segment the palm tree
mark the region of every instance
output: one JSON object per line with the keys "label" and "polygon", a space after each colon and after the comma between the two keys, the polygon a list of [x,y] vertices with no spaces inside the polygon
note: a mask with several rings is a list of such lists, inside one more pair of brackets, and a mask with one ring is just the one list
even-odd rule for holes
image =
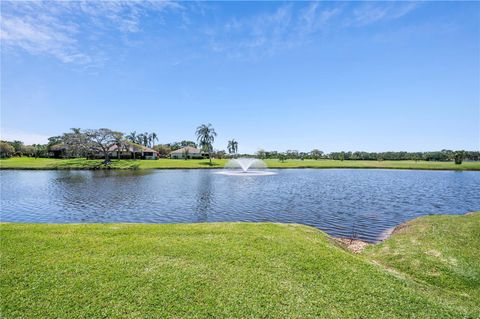
{"label": "palm tree", "polygon": [[145,144],[144,143],[144,134],[142,133],[137,135],[135,143],[141,145]]}
{"label": "palm tree", "polygon": [[238,142],[233,139],[228,141],[228,145],[227,147],[229,154],[233,154],[237,153],[238,149]]}
{"label": "palm tree", "polygon": [[213,143],[217,134],[211,124],[206,124],[208,125],[203,124],[197,127],[196,131],[197,139],[198,143],[202,150],[208,153],[210,162],[210,165],[212,165],[211,157],[211,153],[213,149]]}
{"label": "palm tree", "polygon": [[151,142],[151,147],[153,148],[155,145],[155,141],[158,141],[158,138],[156,133],[154,132],[152,132],[151,134],[150,132],[149,139]]}
{"label": "palm tree", "polygon": [[142,137],[143,141],[142,141],[144,146],[148,146],[149,144],[149,136],[148,132],[146,132],[142,134]]}
{"label": "palm tree", "polygon": [[137,141],[137,137],[138,139],[136,132],[137,131],[134,131],[132,132],[126,136],[126,139],[132,141],[130,142],[136,143]]}
{"label": "palm tree", "polygon": [[120,151],[124,149],[125,145],[123,137],[123,133],[117,132],[116,131],[113,135],[117,149],[117,158],[119,161],[120,157]]}

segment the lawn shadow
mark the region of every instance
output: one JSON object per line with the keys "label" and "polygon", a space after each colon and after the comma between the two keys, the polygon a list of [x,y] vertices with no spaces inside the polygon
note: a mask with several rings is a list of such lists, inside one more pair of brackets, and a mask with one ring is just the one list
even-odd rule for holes
{"label": "lawn shadow", "polygon": [[206,162],[199,162],[198,164],[202,166],[204,166],[217,167],[221,165],[220,163],[216,163],[214,162],[210,163],[209,161],[204,161]]}

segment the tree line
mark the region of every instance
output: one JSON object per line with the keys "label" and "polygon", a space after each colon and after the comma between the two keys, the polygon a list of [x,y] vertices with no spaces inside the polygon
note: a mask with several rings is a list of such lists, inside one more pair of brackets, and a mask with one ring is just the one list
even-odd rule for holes
{"label": "tree line", "polygon": [[[119,150],[133,149],[133,154],[145,147],[151,148],[162,157],[168,157],[171,152],[188,146],[201,149],[210,158],[221,158],[237,156],[253,156],[249,154],[238,154],[238,142],[234,139],[228,140],[227,151],[214,149],[213,145],[217,134],[211,124],[202,124],[195,129],[197,141],[185,140],[162,144],[155,144],[159,139],[155,132],[138,133],[134,131],[127,134],[106,128],[83,130],[79,128],[73,128],[59,136],[50,137],[47,144],[38,144],[26,145],[21,141],[0,141],[0,157],[24,156],[35,157],[50,157],[53,150],[60,148],[64,151],[64,157],[88,157],[94,154],[103,154],[104,158],[109,160],[109,153],[114,146]],[[454,161],[460,164],[464,160],[479,161],[480,157],[480,151],[447,150],[424,152],[417,152],[395,151],[381,152],[347,151],[325,153],[318,149],[314,149],[309,152],[303,152],[295,150],[288,150],[284,152],[260,150],[252,155],[263,159],[278,159],[282,161],[291,159],[300,160],[308,159],[317,160],[323,159],[340,160],[393,160]],[[121,152],[117,152],[118,157]]]}
{"label": "tree line", "polygon": [[333,152],[327,154],[317,149],[315,149],[309,152],[300,152],[296,150],[288,150],[285,152],[259,150],[256,154],[259,157],[263,159],[278,159],[282,160],[293,159],[311,159],[316,160],[321,159],[342,160],[377,160],[375,161],[389,160],[442,161],[454,161],[460,164],[464,159],[475,161],[480,160],[480,151],[447,150],[424,152],[389,151],[387,152],[369,152],[359,151],[353,152],[349,151]]}
{"label": "tree line", "polygon": [[[169,156],[170,152],[187,146],[198,147],[211,158],[215,154],[222,154],[213,150],[213,143],[217,134],[211,124],[203,124],[196,128],[197,142],[186,140],[165,144],[155,144],[158,139],[158,135],[154,132],[146,132],[137,134],[136,130],[127,134],[106,128],[94,129],[89,129],[71,128],[69,132],[63,133],[62,135],[50,137],[47,144],[38,144],[26,145],[21,141],[17,140],[11,141],[0,141],[0,157],[5,158],[16,156],[41,157],[51,157],[53,152],[57,150],[62,150],[63,157],[74,158],[81,157],[92,158],[94,154],[102,154],[105,160],[109,160],[109,156],[114,146],[119,159],[121,151],[131,150],[134,155],[146,147],[150,148],[161,156],[165,157]],[[238,144],[233,148],[236,150]]]}

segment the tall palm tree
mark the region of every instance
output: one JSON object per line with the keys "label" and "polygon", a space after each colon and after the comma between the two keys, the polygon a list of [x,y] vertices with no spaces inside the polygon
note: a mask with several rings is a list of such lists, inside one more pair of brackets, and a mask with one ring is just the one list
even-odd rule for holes
{"label": "tall palm tree", "polygon": [[114,132],[113,136],[114,138],[115,144],[117,148],[117,158],[119,161],[121,151],[125,148],[125,144],[123,136],[123,133],[118,132]]}
{"label": "tall palm tree", "polygon": [[156,133],[154,132],[152,132],[151,134],[150,132],[149,139],[151,143],[151,144],[152,149],[155,145],[155,141],[158,141],[158,138]]}
{"label": "tall palm tree", "polygon": [[197,127],[196,131],[197,139],[198,143],[202,150],[208,153],[210,162],[210,166],[212,164],[211,155],[211,153],[213,149],[213,143],[217,134],[211,124],[206,124],[208,125],[203,124]]}
{"label": "tall palm tree", "polygon": [[136,143],[137,141],[137,136],[136,131],[134,131],[132,132],[126,136],[126,139],[131,141],[132,142]]}
{"label": "tall palm tree", "polygon": [[141,145],[143,145],[144,141],[144,134],[142,133],[137,135],[135,143]]}
{"label": "tall palm tree", "polygon": [[238,142],[233,139],[228,141],[228,145],[227,147],[229,154],[233,154],[237,153],[238,149]]}
{"label": "tall palm tree", "polygon": [[143,141],[143,145],[145,146],[148,146],[150,141],[149,139],[149,135],[148,132],[146,132],[142,134]]}

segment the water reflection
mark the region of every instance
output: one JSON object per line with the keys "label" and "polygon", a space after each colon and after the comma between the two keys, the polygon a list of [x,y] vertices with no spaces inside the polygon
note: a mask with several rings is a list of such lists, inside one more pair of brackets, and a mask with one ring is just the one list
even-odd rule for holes
{"label": "water reflection", "polygon": [[197,188],[196,199],[197,206],[195,212],[197,218],[196,222],[204,222],[208,221],[208,213],[211,209],[213,189],[212,180],[213,174],[201,174],[198,179]]}
{"label": "water reflection", "polygon": [[480,209],[480,172],[373,170],[336,170],[291,169],[278,171],[276,176],[244,176],[240,177],[219,175],[210,170],[69,171],[0,171],[1,187],[0,209],[2,221],[63,223],[78,222],[137,222],[162,223],[229,221],[264,221],[300,223],[317,227],[333,235],[350,237],[355,232],[361,240],[374,241],[387,229],[417,216],[429,214],[458,214]]}

